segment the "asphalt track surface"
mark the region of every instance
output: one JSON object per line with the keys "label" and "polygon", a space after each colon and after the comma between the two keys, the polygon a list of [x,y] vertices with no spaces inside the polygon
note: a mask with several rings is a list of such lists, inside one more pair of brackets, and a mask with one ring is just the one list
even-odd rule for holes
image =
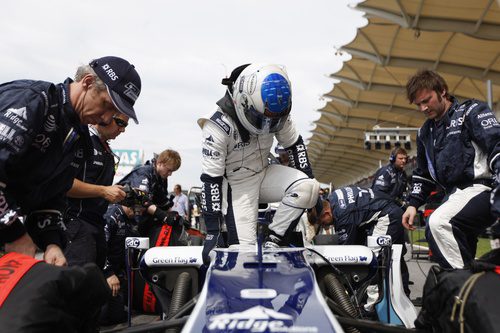
{"label": "asphalt track surface", "polygon": [[412,251],[411,247],[408,243],[408,253],[404,256],[408,266],[410,277],[410,281],[414,281],[414,285],[410,285],[411,294],[410,297],[412,300],[418,297],[422,297],[423,289],[424,284],[429,271],[430,267],[437,264],[429,260],[428,254],[428,250],[424,249],[420,250],[415,249]]}

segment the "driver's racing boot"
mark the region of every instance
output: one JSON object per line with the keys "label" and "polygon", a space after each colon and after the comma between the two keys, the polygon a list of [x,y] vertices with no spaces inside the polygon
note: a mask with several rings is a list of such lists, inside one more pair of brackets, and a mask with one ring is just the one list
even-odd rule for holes
{"label": "driver's racing boot", "polygon": [[266,238],[264,242],[264,248],[278,248],[280,247],[281,239],[282,241],[281,237],[274,233],[273,231],[269,230],[269,234]]}

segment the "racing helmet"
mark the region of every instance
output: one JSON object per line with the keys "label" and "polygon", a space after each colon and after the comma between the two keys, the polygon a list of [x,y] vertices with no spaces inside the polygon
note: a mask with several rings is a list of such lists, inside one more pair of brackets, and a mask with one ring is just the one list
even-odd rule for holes
{"label": "racing helmet", "polygon": [[233,84],[232,97],[234,103],[237,116],[244,127],[252,134],[257,135],[277,132],[282,129],[286,121],[291,110],[291,85],[284,67],[270,64],[251,64],[244,69]]}

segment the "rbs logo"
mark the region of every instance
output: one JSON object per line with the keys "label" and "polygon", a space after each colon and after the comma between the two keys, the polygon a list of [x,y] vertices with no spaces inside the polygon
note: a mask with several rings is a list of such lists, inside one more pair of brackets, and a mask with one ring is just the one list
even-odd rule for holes
{"label": "rbs logo", "polygon": [[102,68],[110,78],[112,81],[116,81],[118,78],[117,74],[114,71],[109,65],[110,64],[106,64],[102,66]]}

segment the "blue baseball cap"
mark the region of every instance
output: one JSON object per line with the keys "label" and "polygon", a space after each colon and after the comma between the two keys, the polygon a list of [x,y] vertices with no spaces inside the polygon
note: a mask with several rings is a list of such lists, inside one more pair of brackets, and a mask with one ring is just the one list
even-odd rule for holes
{"label": "blue baseball cap", "polygon": [[92,60],[89,64],[93,69],[98,77],[103,81],[114,104],[119,111],[131,118],[138,124],[138,120],[133,106],[139,96],[141,89],[141,79],[134,66],[124,59],[112,56],[104,57]]}

